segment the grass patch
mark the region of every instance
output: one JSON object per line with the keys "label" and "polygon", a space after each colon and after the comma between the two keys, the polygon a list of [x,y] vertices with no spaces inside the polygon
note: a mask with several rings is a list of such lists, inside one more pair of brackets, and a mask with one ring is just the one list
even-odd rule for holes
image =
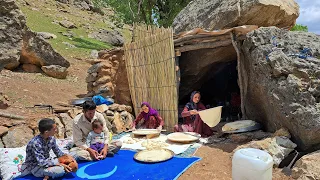
{"label": "grass patch", "polygon": [[[48,40],[48,41],[54,49],[64,57],[68,58],[77,57],[82,58],[86,58],[90,56],[91,50],[109,49],[113,47],[109,44],[87,37],[87,33],[85,29],[79,26],[77,29],[68,29],[63,27],[58,24],[52,23],[54,20],[54,18],[48,15],[45,15],[41,10],[37,11],[33,11],[22,5],[21,9],[26,16],[27,20],[27,25],[32,31],[39,32],[47,32],[55,34],[58,38]],[[62,32],[72,31],[75,37],[70,38],[66,36],[62,35]],[[67,42],[71,44],[76,46],[78,48],[70,48],[61,42]],[[57,20],[60,18],[56,18]],[[98,24],[101,25],[103,24]]]}
{"label": "grass patch", "polygon": [[73,42],[75,42],[74,45],[79,48],[95,50],[108,49],[112,47],[110,46],[105,43],[99,41],[95,41],[97,40],[86,38],[88,39],[82,38],[73,38]]}

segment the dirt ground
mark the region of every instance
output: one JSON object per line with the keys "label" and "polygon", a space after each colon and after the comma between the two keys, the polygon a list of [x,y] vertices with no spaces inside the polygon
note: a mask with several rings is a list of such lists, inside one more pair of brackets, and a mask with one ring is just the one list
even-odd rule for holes
{"label": "dirt ground", "polygon": [[[201,179],[208,180],[206,179],[215,180],[232,180],[232,160],[231,153],[222,150],[217,147],[201,146],[197,151],[195,155],[202,158],[202,160],[198,161],[179,177],[179,180],[190,180]],[[273,169],[273,180],[289,180],[293,178],[285,176],[281,171],[281,169]]]}
{"label": "dirt ground", "polygon": [[[38,104],[49,104],[55,106],[58,101],[68,102],[68,100],[80,97],[87,93],[86,88],[85,78],[87,74],[87,69],[91,66],[83,61],[74,59],[70,61],[71,65],[67,79],[63,80],[55,79],[39,73],[27,73],[19,71],[12,72],[7,70],[0,71],[0,93],[7,95],[11,106],[7,109],[2,111],[24,116],[26,117],[27,124],[30,126],[37,127],[37,121],[41,118],[54,116],[52,113],[45,109],[26,108]],[[203,159],[196,163],[185,172],[179,179],[183,180],[206,179],[227,180],[231,179],[231,152],[238,145],[234,144],[220,144],[222,145],[211,147],[203,146],[196,151],[196,156],[200,157]],[[280,169],[274,169],[273,178],[275,180],[287,180],[289,178],[282,174]],[[0,125],[13,126],[20,121],[17,120],[11,120],[0,117]]]}

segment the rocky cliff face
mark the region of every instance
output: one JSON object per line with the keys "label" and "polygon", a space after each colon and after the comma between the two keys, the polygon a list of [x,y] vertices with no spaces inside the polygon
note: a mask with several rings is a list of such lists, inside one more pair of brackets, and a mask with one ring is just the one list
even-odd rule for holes
{"label": "rocky cliff face", "polygon": [[297,143],[299,148],[305,150],[314,148],[320,144],[320,134],[318,133],[320,129],[320,90],[320,37],[312,33],[292,32],[279,29],[275,27],[261,28],[248,34],[246,39],[241,47],[242,55],[241,60],[241,69],[243,85],[245,113],[248,118],[262,122],[268,130],[273,131],[282,127],[288,128],[293,137],[294,142]]}
{"label": "rocky cliff face", "polygon": [[[0,70],[4,68],[12,70],[16,68],[21,64],[29,64],[34,65],[39,67],[52,65],[57,66],[65,67],[65,71],[70,65],[70,63],[53,49],[49,43],[44,40],[41,36],[31,31],[26,25],[24,16],[17,6],[13,0],[1,0],[0,7],[0,42],[1,40],[0,49],[1,54],[0,57]],[[52,77],[58,77],[57,75]],[[51,74],[48,76],[53,76]]]}
{"label": "rocky cliff face", "polygon": [[221,29],[239,26],[242,25],[255,25],[267,27],[268,26],[276,26],[281,28],[294,26],[296,20],[299,15],[299,5],[293,0],[280,1],[276,0],[205,0],[194,0],[185,8],[180,12],[174,20],[173,25],[174,30],[176,33],[193,29],[198,27],[209,30]]}
{"label": "rocky cliff face", "polygon": [[14,68],[18,66],[21,52],[21,49],[23,42],[22,38],[23,34],[23,30],[25,26],[26,21],[24,16],[15,3],[14,0],[1,0],[0,7],[0,53],[1,51],[0,60],[0,70],[5,67],[10,69]]}
{"label": "rocky cliff face", "polygon": [[[195,28],[202,28],[208,30],[222,29],[245,25],[256,25],[264,27],[273,26],[284,28],[293,26],[299,14],[299,5],[293,0],[283,1],[269,0],[271,1],[261,0],[217,0],[213,1],[207,0],[194,0],[178,14],[173,23],[173,26],[175,33],[191,30]],[[192,89],[199,89],[209,76],[216,72],[218,64],[236,60],[237,56],[236,52],[230,42],[230,45],[211,49],[204,49],[185,52],[181,54],[180,61],[181,75],[180,98],[187,97],[192,91]]]}

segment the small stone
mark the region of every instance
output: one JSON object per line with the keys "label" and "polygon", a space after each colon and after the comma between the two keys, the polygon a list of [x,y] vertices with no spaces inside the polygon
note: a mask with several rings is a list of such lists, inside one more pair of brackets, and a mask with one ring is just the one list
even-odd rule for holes
{"label": "small stone", "polygon": [[71,48],[76,48],[76,46],[67,42],[61,42],[64,44],[68,47]]}
{"label": "small stone", "polygon": [[125,111],[126,111],[130,113],[132,113],[132,107],[130,106],[126,106]]}
{"label": "small stone", "polygon": [[69,29],[76,28],[78,28],[74,25],[75,24],[67,20],[62,20],[64,21],[60,21],[59,24],[64,27]]}
{"label": "small stone", "polygon": [[120,105],[115,103],[109,106],[109,110],[114,111],[116,111],[119,107]]}
{"label": "small stone", "polygon": [[37,36],[38,35],[44,39],[55,39],[58,37],[56,35],[51,33],[45,32],[37,32]]}
{"label": "small stone", "polygon": [[129,113],[127,111],[123,111],[119,114],[124,118],[126,118],[127,117]]}
{"label": "small stone", "polygon": [[[114,116],[114,112],[110,110],[107,110],[106,115],[110,116]],[[109,106],[109,108],[110,108],[110,107]]]}
{"label": "small stone", "polygon": [[97,59],[98,57],[98,51],[96,50],[92,50],[91,53],[91,58]]}
{"label": "small stone", "polygon": [[2,136],[10,130],[6,127],[2,126],[0,126],[0,138]]}
{"label": "small stone", "polygon": [[120,112],[125,111],[126,107],[126,105],[119,105],[117,111],[118,111]]}
{"label": "small stone", "polygon": [[278,130],[273,134],[274,137],[279,136],[283,136],[289,138],[291,138],[291,135],[287,129],[283,128],[282,128]]}

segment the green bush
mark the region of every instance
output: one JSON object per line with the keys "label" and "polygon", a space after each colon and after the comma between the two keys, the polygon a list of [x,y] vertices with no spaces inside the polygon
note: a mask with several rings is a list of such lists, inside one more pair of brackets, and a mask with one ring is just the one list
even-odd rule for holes
{"label": "green bush", "polygon": [[291,31],[299,31],[308,32],[308,27],[306,26],[304,26],[300,24],[296,24],[292,29],[291,27]]}

